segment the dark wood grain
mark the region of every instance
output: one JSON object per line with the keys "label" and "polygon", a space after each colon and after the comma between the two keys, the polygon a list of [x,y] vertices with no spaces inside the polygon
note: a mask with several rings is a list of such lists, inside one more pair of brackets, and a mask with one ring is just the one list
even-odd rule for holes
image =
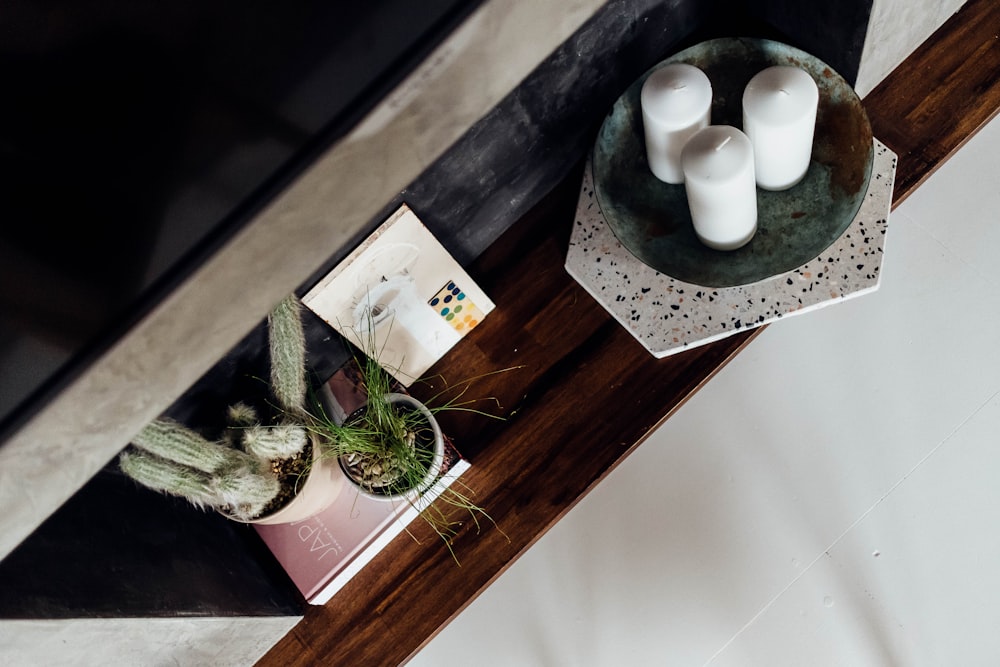
{"label": "dark wood grain", "polygon": [[[462,566],[457,566],[444,546],[419,521],[413,524],[414,537],[400,535],[324,607],[311,608],[302,622],[258,663],[264,667],[292,665],[397,665],[406,661],[612,470],[650,433],[762,330],[748,332],[662,360],[655,360],[568,276],[563,267],[582,172],[578,169],[486,252],[469,272],[497,302],[497,309],[433,370],[454,381],[504,367],[515,369],[476,381],[474,395],[497,397],[504,422],[450,412],[441,417],[445,429],[474,464],[462,480],[475,490],[500,527],[466,525],[453,546]],[[973,0],[905,62],[864,102],[877,136],[900,155],[895,200],[900,201],[1000,108],[996,74],[998,9],[994,0]],[[440,381],[413,390],[424,397],[440,389]]]}
{"label": "dark wood grain", "polygon": [[967,4],[909,56],[894,72],[867,96],[864,103],[872,123],[874,135],[900,156],[894,192],[894,205],[901,202],[997,113],[1000,102],[1000,3],[995,0],[971,0]]}

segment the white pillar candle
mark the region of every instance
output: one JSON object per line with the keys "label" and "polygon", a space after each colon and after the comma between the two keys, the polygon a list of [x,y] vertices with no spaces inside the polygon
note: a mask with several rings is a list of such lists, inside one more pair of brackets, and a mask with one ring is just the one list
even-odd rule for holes
{"label": "white pillar candle", "polygon": [[640,98],[648,164],[653,174],[662,181],[673,184],[683,183],[684,177],[680,164],[680,154],[684,145],[694,133],[708,125],[712,100],[712,90],[710,81],[703,71],[694,66],[686,64],[670,64],[652,72],[642,86]]}
{"label": "white pillar candle", "polygon": [[682,162],[688,203],[696,235],[705,245],[718,250],[735,250],[750,241],[757,229],[757,208],[753,148],[748,137],[738,129],[730,126],[710,126],[701,130],[690,139],[682,150]]}
{"label": "white pillar candle", "polygon": [[743,93],[743,128],[754,148],[757,183],[762,189],[780,191],[796,185],[805,175],[810,162],[819,95],[817,85],[811,76],[800,68],[788,66],[774,66],[761,71],[751,79]]}

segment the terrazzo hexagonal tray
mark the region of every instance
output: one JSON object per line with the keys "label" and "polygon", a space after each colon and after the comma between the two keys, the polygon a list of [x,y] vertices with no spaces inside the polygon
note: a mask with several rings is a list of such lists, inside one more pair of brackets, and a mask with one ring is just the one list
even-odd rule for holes
{"label": "terrazzo hexagonal tray", "polygon": [[[771,40],[725,38],[695,45],[654,66],[624,92],[605,119],[586,167],[565,269],[656,357],[662,357],[794,314],[802,313],[878,289],[897,156],[874,137],[860,101],[847,82],[823,62],[800,50]],[[713,84],[712,124],[742,125],[741,102],[743,88],[756,72],[771,65],[790,65],[806,69],[818,83],[820,98],[812,158],[806,179],[783,193],[758,191],[758,235],[742,249],[726,253],[705,248],[694,237],[683,186],[663,184],[650,174],[645,158],[638,98],[643,81],[652,72],[670,62],[686,62],[704,70]]]}
{"label": "terrazzo hexagonal tray", "polygon": [[804,313],[873,291],[878,288],[896,166],[896,155],[875,138],[872,175],[860,209],[840,237],[816,257],[798,267],[749,284],[727,287],[708,287],[683,281],[658,271],[643,263],[617,240],[604,217],[595,196],[592,165],[587,162],[565,265],[568,272],[654,356],[660,358],[792,315]]}

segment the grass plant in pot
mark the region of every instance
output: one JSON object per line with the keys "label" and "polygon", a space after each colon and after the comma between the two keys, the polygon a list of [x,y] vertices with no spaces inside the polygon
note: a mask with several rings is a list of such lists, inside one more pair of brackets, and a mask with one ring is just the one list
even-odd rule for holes
{"label": "grass plant in pot", "polygon": [[473,500],[474,492],[458,480],[443,489],[435,503],[427,503],[421,495],[438,482],[445,457],[445,440],[434,414],[444,410],[470,411],[492,418],[500,418],[473,406],[478,401],[466,399],[466,391],[475,378],[452,385],[423,403],[402,391],[402,387],[382,365],[373,326],[356,336],[357,346],[351,379],[358,392],[364,395],[364,404],[347,415],[338,408],[328,385],[324,385],[312,402],[310,428],[320,434],[330,455],[336,460],[357,493],[388,502],[405,502],[420,510],[418,515],[452,550],[451,542],[463,525],[471,521],[479,531],[482,521],[497,525],[484,509]]}
{"label": "grass plant in pot", "polygon": [[349,480],[363,493],[380,500],[399,501],[422,493],[432,486],[440,474],[444,455],[444,439],[439,425],[430,409],[412,396],[397,392],[392,379],[371,356],[359,356],[354,360],[360,370],[358,374],[359,389],[366,395],[365,403],[341,421],[331,418],[333,397],[326,385],[321,390],[316,431],[324,435],[330,444],[328,448]]}
{"label": "grass plant in pot", "polygon": [[213,509],[237,521],[257,523],[282,523],[301,520],[320,512],[333,502],[344,485],[344,477],[336,463],[325,456],[319,432],[309,427],[310,419],[306,409],[305,343],[299,302],[293,294],[280,302],[268,316],[268,334],[270,361],[270,394],[276,408],[262,418],[259,410],[239,401],[228,409],[228,426],[222,435],[214,440],[176,421],[160,418],[145,426],[118,459],[122,472],[148,488],[187,499],[197,507]]}

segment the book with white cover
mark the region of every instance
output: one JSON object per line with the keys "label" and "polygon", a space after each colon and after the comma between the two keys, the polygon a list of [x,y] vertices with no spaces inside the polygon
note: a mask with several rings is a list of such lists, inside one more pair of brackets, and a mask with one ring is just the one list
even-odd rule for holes
{"label": "book with white cover", "polygon": [[422,223],[405,203],[367,239],[303,297],[303,303],[349,340],[363,349],[378,349],[380,363],[405,387],[418,378],[494,308],[494,304]]}

